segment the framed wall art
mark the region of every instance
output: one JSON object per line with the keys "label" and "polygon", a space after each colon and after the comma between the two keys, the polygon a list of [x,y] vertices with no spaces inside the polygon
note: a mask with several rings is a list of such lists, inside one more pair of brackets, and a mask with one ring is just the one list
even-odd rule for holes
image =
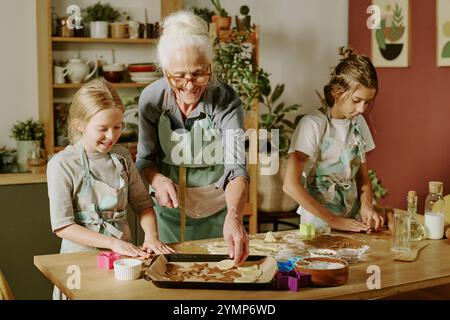
{"label": "framed wall art", "polygon": [[408,67],[410,62],[410,0],[373,0],[371,4],[379,6],[381,16],[379,28],[373,29],[371,33],[371,47],[372,61],[375,67]]}
{"label": "framed wall art", "polygon": [[442,67],[450,66],[450,0],[437,0],[436,5],[436,24],[437,28],[436,32],[437,36],[437,46],[436,50],[437,56],[437,66]]}

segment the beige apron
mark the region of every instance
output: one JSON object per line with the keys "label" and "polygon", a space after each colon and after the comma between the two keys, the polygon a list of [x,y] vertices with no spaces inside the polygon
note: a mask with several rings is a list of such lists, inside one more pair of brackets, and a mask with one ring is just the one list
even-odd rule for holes
{"label": "beige apron", "polygon": [[[222,176],[224,171],[223,158],[223,146],[219,129],[215,128],[208,115],[204,114],[204,118],[196,120],[190,131],[172,131],[170,119],[167,114],[166,97],[158,124],[158,132],[159,140],[163,153],[161,157],[161,173],[173,180],[178,191],[180,208],[175,209],[165,208],[155,205],[155,209],[158,214],[158,232],[162,241],[169,242],[210,238],[223,236],[223,222],[227,212],[224,189],[216,187],[216,183]],[[205,150],[215,150],[214,159],[220,159],[219,163],[204,158]],[[179,157],[181,149],[190,151],[189,158]],[[197,145],[200,141],[201,147]]]}

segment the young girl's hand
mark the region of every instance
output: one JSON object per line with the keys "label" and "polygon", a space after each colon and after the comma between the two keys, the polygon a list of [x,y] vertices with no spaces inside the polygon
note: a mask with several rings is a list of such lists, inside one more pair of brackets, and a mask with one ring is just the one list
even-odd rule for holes
{"label": "young girl's hand", "polygon": [[381,231],[381,228],[384,224],[384,218],[377,213],[374,209],[374,208],[370,206],[366,206],[362,205],[361,208],[361,212],[360,210],[362,220],[369,229],[369,231],[373,229],[376,233],[377,232]]}
{"label": "young girl's hand", "polygon": [[339,216],[334,216],[328,223],[332,229],[343,231],[359,232],[363,231],[366,232],[369,228],[363,223],[356,220],[357,219],[338,217]]}
{"label": "young girl's hand", "polygon": [[176,251],[175,250],[159,240],[157,237],[149,237],[145,236],[144,242],[142,246],[142,250],[150,254],[150,253],[161,254],[169,254],[176,253]]}
{"label": "young girl's hand", "polygon": [[112,245],[110,249],[115,252],[121,255],[123,255],[131,257],[135,257],[139,259],[148,259],[150,256],[150,254],[140,249],[136,246],[131,243],[122,240],[116,239],[114,238]]}

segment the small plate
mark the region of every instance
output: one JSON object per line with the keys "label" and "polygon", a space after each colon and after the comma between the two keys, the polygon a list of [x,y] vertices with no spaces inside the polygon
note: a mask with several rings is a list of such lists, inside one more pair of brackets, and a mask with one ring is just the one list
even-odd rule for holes
{"label": "small plate", "polygon": [[338,253],[334,250],[326,249],[310,249],[309,252],[311,257],[325,257],[334,258],[338,257]]}
{"label": "small plate", "polygon": [[145,77],[139,78],[131,77],[131,80],[134,82],[152,82],[157,80],[161,78],[159,77]]}
{"label": "small plate", "polygon": [[349,263],[353,263],[358,261],[361,259],[362,253],[361,251],[357,249],[348,248],[338,249],[338,257],[348,262]]}

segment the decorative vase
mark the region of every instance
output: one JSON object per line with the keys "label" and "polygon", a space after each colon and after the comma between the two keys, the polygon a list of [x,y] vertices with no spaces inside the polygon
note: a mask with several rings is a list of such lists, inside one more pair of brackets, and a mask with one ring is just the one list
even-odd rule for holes
{"label": "decorative vase", "polygon": [[92,21],[94,22],[90,22],[90,37],[93,38],[108,38],[108,29],[109,23],[105,21]]}
{"label": "decorative vase", "polygon": [[250,29],[251,17],[252,16],[247,16],[237,15],[235,16],[236,26],[239,32],[240,31],[244,31]]}
{"label": "decorative vase", "polygon": [[30,154],[33,150],[40,147],[41,140],[28,140],[26,141],[17,141],[17,163],[20,164],[27,164],[27,161]]}

